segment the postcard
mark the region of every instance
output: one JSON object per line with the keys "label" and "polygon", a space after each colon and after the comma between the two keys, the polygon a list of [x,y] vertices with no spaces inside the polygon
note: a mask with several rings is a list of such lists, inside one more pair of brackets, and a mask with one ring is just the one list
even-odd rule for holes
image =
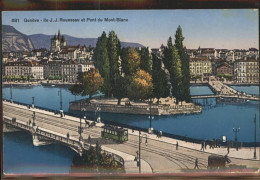
{"label": "postcard", "polygon": [[259,28],[259,9],[202,9],[192,10],[105,10],[21,11],[2,11],[2,53],[3,155],[3,175],[37,175],[60,174],[71,175],[80,173],[82,175],[94,174],[141,175],[176,174],[180,175],[202,173],[247,173],[253,175],[259,173]]}

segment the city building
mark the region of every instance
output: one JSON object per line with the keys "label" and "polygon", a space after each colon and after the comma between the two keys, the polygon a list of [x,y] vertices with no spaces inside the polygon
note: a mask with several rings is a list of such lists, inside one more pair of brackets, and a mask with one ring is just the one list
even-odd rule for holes
{"label": "city building", "polygon": [[206,77],[212,74],[212,64],[209,58],[205,56],[201,57],[190,58],[189,67],[190,65],[190,74],[194,76],[199,75]]}
{"label": "city building", "polygon": [[95,68],[94,65],[93,61],[91,61],[87,62],[78,64],[78,72],[86,72],[93,68]]}
{"label": "city building", "polygon": [[76,61],[72,60],[66,60],[68,61],[63,61],[61,65],[62,69],[62,73],[63,79],[65,82],[70,82],[75,83],[77,81],[78,71],[78,63]]}
{"label": "city building", "polygon": [[234,62],[234,77],[236,82],[241,83],[259,83],[259,58],[257,59],[248,59],[244,58],[246,59],[241,59]]}
{"label": "city building", "polygon": [[221,64],[216,68],[216,74],[229,74],[229,75],[233,76],[233,66],[232,65],[225,62]]}
{"label": "city building", "polygon": [[43,73],[43,66],[37,62],[33,61],[30,62],[26,61],[21,61],[19,62],[9,62],[4,65],[4,71],[6,76],[29,76],[36,80],[40,80],[44,78]]}
{"label": "city building", "polygon": [[62,65],[61,67],[62,61],[60,60],[51,61],[47,60],[42,60],[41,63],[43,65],[44,69],[44,78],[47,79],[62,79]]}

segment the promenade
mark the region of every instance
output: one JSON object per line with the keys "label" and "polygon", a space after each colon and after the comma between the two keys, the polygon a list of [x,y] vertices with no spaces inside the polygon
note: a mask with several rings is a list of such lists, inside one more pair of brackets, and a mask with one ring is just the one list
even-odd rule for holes
{"label": "promenade", "polygon": [[[152,134],[148,134],[145,132],[141,132],[143,139],[141,146],[141,173],[147,173],[151,172],[158,173],[166,173],[183,172],[194,168],[195,159],[198,158],[200,168],[207,170],[207,160],[209,155],[212,154],[227,155],[227,148],[224,147],[211,149],[208,148],[204,151],[200,151],[202,145],[178,140],[165,137],[157,138],[157,136]],[[3,115],[7,117],[15,117],[20,121],[27,123],[32,116],[32,112],[34,111],[36,115],[36,126],[54,132],[61,134],[65,136],[69,132],[71,138],[78,139],[79,135],[77,131],[79,124],[79,118],[66,115],[63,119],[58,116],[53,114],[55,113],[33,108],[34,109],[28,109],[24,106],[4,101],[3,104]],[[125,162],[125,168],[127,173],[138,173],[139,171],[134,160],[138,146],[138,138],[139,132],[137,131],[128,130],[129,136],[129,140],[122,144],[117,143],[113,141],[101,138],[101,127],[105,124],[99,123],[94,127],[89,128],[83,123],[84,130],[83,131],[83,137],[84,141],[94,145],[98,140],[104,150],[115,153],[123,158]],[[230,151],[228,155],[231,160],[231,164],[240,165],[245,165],[249,168],[255,168],[259,167],[259,147],[257,147],[257,160],[253,160],[254,148],[241,148],[237,152],[235,148],[230,148]],[[149,137],[145,145],[145,136]],[[179,146],[176,150],[176,145],[177,141]],[[91,136],[91,141],[86,140]]]}

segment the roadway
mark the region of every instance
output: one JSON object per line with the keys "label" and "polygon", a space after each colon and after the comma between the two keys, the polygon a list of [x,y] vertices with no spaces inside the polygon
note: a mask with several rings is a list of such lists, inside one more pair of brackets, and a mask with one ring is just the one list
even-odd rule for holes
{"label": "roadway", "polygon": [[[199,164],[200,169],[206,169],[207,165],[207,159],[210,154],[206,152],[195,150],[188,148],[180,146],[177,151],[175,144],[170,143],[157,140],[157,139],[148,138],[148,142],[146,146],[143,137],[143,142],[141,146],[141,158],[147,162],[151,167],[153,172],[158,173],[168,173],[179,172],[185,170],[194,168],[195,159],[198,158]],[[46,113],[36,112],[36,125],[42,128],[48,129],[53,131],[59,133],[66,135],[68,133],[73,137],[78,138],[79,136],[78,132],[79,120],[78,118],[69,117],[61,118],[56,115],[50,113]],[[97,140],[103,146],[126,153],[135,156],[138,149],[138,137],[136,132],[131,134],[129,129],[129,140],[122,144],[117,143],[113,141],[104,139],[101,138],[101,128],[96,126],[91,128],[85,127],[84,122],[83,124],[84,130],[83,135],[84,141],[88,142],[88,137],[91,136],[91,144],[95,144]],[[4,101],[3,112],[4,116],[15,117],[20,120],[26,122],[32,121],[32,113],[33,109],[27,109],[21,106],[11,104]],[[247,165],[247,167],[259,167],[259,161],[245,160],[244,159],[230,158],[233,164]],[[146,134],[143,131],[142,134]]]}

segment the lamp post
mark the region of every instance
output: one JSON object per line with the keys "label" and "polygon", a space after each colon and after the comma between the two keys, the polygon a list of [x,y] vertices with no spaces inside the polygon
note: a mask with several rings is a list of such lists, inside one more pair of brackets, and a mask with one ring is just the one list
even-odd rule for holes
{"label": "lamp post", "polygon": [[81,108],[81,100],[80,102],[80,126],[78,128],[78,132],[80,136],[79,137],[79,141],[82,141],[83,139],[82,135],[83,129],[81,125],[81,111],[82,113]]}
{"label": "lamp post", "polygon": [[148,131],[149,134],[153,133],[152,123],[152,119],[154,119],[153,115],[152,117],[152,111],[151,113],[152,107],[152,102],[150,99],[149,104],[149,115],[150,113],[149,117],[150,121],[150,125]]}
{"label": "lamp post", "polygon": [[32,108],[34,108],[34,95],[32,98]]}
{"label": "lamp post", "polygon": [[240,128],[233,128],[233,132],[235,133],[235,137],[236,147],[236,151],[238,151],[238,147],[237,136],[238,131],[239,133]]}
{"label": "lamp post", "polygon": [[60,89],[58,92],[58,96],[60,96],[60,116],[63,117],[63,116],[62,112],[63,114],[62,106],[62,95],[61,86]]}
{"label": "lamp post", "polygon": [[12,90],[12,84],[10,84],[10,95],[11,99],[10,97],[11,103],[13,103]]}
{"label": "lamp post", "polygon": [[33,122],[32,126],[33,126],[37,125],[35,123],[36,115],[34,110],[33,112],[33,116],[32,114]]}
{"label": "lamp post", "polygon": [[139,173],[141,173],[141,157],[140,159],[141,155],[141,132],[139,129],[139,154],[138,152],[139,156]]}
{"label": "lamp post", "polygon": [[256,113],[255,115],[254,122],[255,126],[255,130],[254,133],[255,131],[254,136],[255,143],[254,150],[254,159],[258,158],[256,156]]}
{"label": "lamp post", "polygon": [[146,139],[145,144],[146,146],[148,142],[147,141],[147,134],[143,134],[141,137],[141,132],[139,129],[139,151],[136,151],[137,156],[136,156],[134,160],[137,161],[137,165],[139,168],[139,173],[141,173],[141,147],[142,137],[145,136],[146,136]]}
{"label": "lamp post", "polygon": [[97,123],[100,123],[101,121],[100,113],[98,113],[98,118],[97,116],[97,112],[100,112],[101,108],[102,107],[97,107],[95,111],[95,118]]}

